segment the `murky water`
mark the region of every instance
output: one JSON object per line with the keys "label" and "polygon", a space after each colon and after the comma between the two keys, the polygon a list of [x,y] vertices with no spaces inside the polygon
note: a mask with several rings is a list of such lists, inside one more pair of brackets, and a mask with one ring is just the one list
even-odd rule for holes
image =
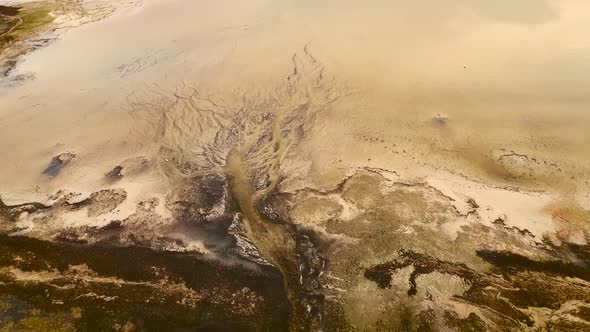
{"label": "murky water", "polygon": [[[396,252],[408,248],[467,265],[476,272],[447,264],[447,270],[475,276],[485,270],[476,252],[482,242],[479,234],[494,234],[504,246],[541,255],[537,243],[568,241],[584,246],[590,237],[586,223],[590,185],[590,30],[588,1],[528,0],[376,1],[342,0],[218,0],[146,0],[139,6],[121,6],[108,18],[64,31],[57,40],[21,58],[13,74],[23,74],[24,81],[0,81],[0,218],[15,221],[18,232],[54,242],[61,231],[87,227],[128,227],[130,232],[162,235],[184,245],[183,250],[203,250],[208,258],[230,257],[205,246],[189,246],[206,238],[194,224],[218,218],[222,227],[233,223],[230,214],[243,217],[244,234],[260,254],[282,274],[284,291],[291,305],[290,328],[295,331],[324,328],[323,315],[334,315],[333,322],[365,315],[364,302],[353,299],[369,289],[360,269],[391,259]],[[124,204],[108,202],[110,192],[104,190],[105,204],[95,208],[109,218],[80,214],[85,205],[46,198],[61,190],[86,194],[116,187],[124,193]],[[414,259],[434,266],[443,262],[410,253],[409,263],[376,265],[390,287],[392,266],[408,266]],[[294,215],[284,218],[265,204],[275,196]],[[418,219],[426,221],[428,231],[409,240]],[[223,251],[233,243],[233,237],[224,233]],[[483,232],[470,223],[497,228]],[[453,243],[464,230],[467,242]],[[84,204],[104,204],[94,197]],[[5,205],[42,201],[48,204]],[[515,229],[525,240],[510,237]],[[165,252],[172,247],[153,242]],[[414,274],[412,297],[418,293]],[[210,183],[202,179],[211,174],[216,178]],[[319,281],[325,271],[332,279]],[[572,231],[569,223],[582,225]]]}
{"label": "murky water", "polygon": [[[325,63],[328,72],[360,91],[344,109],[329,120],[349,126],[360,123],[355,130],[382,135],[402,135],[419,144],[429,145],[444,140],[440,148],[454,148],[467,143],[484,150],[500,147],[517,148],[522,152],[534,151],[550,159],[564,160],[587,168],[590,139],[588,101],[590,42],[585,33],[589,24],[584,15],[588,5],[583,1],[527,1],[514,5],[507,2],[462,1],[440,4],[429,1],[374,1],[369,5],[359,1],[249,1],[149,1],[141,7],[122,10],[108,19],[69,31],[58,41],[28,56],[18,67],[18,73],[34,72],[36,79],[0,91],[2,101],[0,149],[3,157],[3,187],[26,189],[57,145],[87,155],[90,164],[111,155],[131,154],[135,151],[127,130],[133,122],[126,113],[126,98],[129,94],[158,86],[173,90],[183,81],[230,98],[238,91],[260,91],[289,74],[292,55],[308,44],[314,55]],[[433,132],[422,125],[438,114],[448,117],[452,135]]]}

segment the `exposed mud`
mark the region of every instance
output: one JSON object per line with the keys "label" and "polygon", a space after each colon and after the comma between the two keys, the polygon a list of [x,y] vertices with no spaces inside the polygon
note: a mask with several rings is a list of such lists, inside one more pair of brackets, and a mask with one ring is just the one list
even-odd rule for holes
{"label": "exposed mud", "polygon": [[[242,100],[239,108],[203,96],[195,89],[185,85],[171,95],[160,94],[158,104],[130,99],[134,115],[146,126],[157,127],[160,134],[151,141],[157,150],[158,165],[176,184],[163,200],[153,199],[139,202],[134,212],[121,220],[111,219],[107,224],[100,218],[92,225],[64,225],[59,221],[67,215],[77,219],[78,211],[85,210],[88,218],[96,218],[113,213],[129,197],[125,190],[113,189],[94,192],[86,199],[75,201],[76,194],[56,194],[52,205],[35,204],[20,206],[2,206],[2,212],[15,224],[10,232],[70,244],[144,247],[159,250],[201,252],[248,266],[247,261],[267,268],[275,268],[281,273],[284,290],[290,303],[289,330],[308,331],[322,329],[325,310],[320,277],[328,263],[317,250],[312,234],[302,232],[290,222],[283,207],[271,204],[279,194],[282,162],[299,142],[303,134],[312,128],[316,114],[325,110],[346,92],[332,82],[325,79],[323,67],[310,53],[306,45],[302,54],[293,56],[293,73],[265,100]],[[116,166],[105,175],[107,183],[118,184],[129,176],[140,173],[150,164],[138,159],[133,159]],[[62,154],[54,158],[44,173],[55,177],[74,158],[74,154]],[[162,206],[172,214],[167,218],[155,212]],[[194,247],[192,243],[201,243],[203,247]],[[275,108],[272,112],[267,111],[268,106]]]}
{"label": "exposed mud", "polygon": [[515,4],[506,2],[458,1],[453,4],[375,1],[370,7],[360,1],[149,1],[133,9],[135,0],[50,0],[0,8],[1,55],[7,78],[0,93],[7,106],[0,110],[0,195],[0,330],[219,331],[579,331],[590,330],[590,221],[586,75],[584,70],[587,48],[579,43],[588,24],[583,15],[589,7],[581,1]]}
{"label": "exposed mud", "polygon": [[[368,268],[364,273],[365,277],[375,282],[382,288],[391,288],[392,276],[398,271],[406,267],[413,267],[409,279],[410,287],[407,294],[413,296],[417,294],[418,288],[416,281],[419,276],[436,272],[457,276],[469,283],[469,289],[461,295],[455,295],[456,301],[469,303],[481,309],[488,324],[471,311],[466,320],[452,323],[463,326],[461,330],[470,330],[473,326],[482,331],[489,330],[520,329],[524,326],[544,326],[547,322],[536,322],[534,317],[526,309],[533,307],[540,307],[556,310],[566,306],[570,301],[588,301],[590,297],[588,283],[590,276],[590,269],[558,261],[534,261],[516,254],[486,251],[477,252],[479,256],[494,265],[494,269],[489,273],[483,273],[472,270],[463,264],[451,263],[413,252],[406,251],[400,253],[396,260]],[[590,325],[590,321],[580,321],[572,318],[568,323],[582,330]],[[452,321],[456,314],[447,311],[445,319]],[[586,303],[579,310],[584,310]],[[562,320],[568,320],[566,315]]]}
{"label": "exposed mud", "polygon": [[[229,265],[214,263],[218,268],[273,275],[284,293],[283,304],[288,317],[282,328],[301,331],[330,330],[350,330],[406,327],[410,330],[453,328],[461,330],[503,330],[566,326],[585,329],[584,314],[590,295],[587,247],[571,244],[556,245],[535,241],[532,233],[507,224],[506,217],[489,218],[480,199],[467,198],[462,203],[425,182],[401,182],[396,172],[372,168],[357,169],[333,187],[325,189],[302,188],[292,192],[281,192],[279,183],[256,191],[256,172],[250,173],[243,152],[232,152],[227,159],[226,172],[211,172],[182,178],[162,202],[155,199],[140,202],[133,213],[125,218],[95,225],[57,227],[56,221],[68,214],[84,210],[88,219],[112,213],[128,199],[126,191],[113,189],[98,191],[81,200],[74,194],[56,193],[53,204],[31,203],[0,206],[4,232],[52,239],[57,245],[21,238],[17,241],[55,247],[62,251],[85,251],[67,266],[85,265],[100,275],[106,270],[86,256],[96,250],[112,253],[128,250],[143,253],[144,260],[152,260],[161,255],[168,257],[195,257],[199,261],[213,258],[235,262]],[[354,323],[354,308],[368,299],[356,300],[356,294],[362,294],[363,281],[357,277],[366,278],[376,283],[386,300],[391,292],[404,295],[393,302],[396,313],[386,321],[378,320],[362,327]],[[55,268],[60,274],[69,273],[65,263],[45,263],[16,259],[21,266],[6,262],[8,275],[42,279],[43,284],[62,278],[82,278],[78,276],[56,276]],[[84,296],[112,302],[117,295],[112,291],[102,295],[90,286]],[[105,320],[123,323],[122,317],[140,315],[134,311],[123,311],[119,317],[111,313]],[[18,292],[6,292],[29,303],[40,305],[21,294],[35,290],[22,286]],[[109,271],[115,278],[140,282],[122,271]],[[159,215],[155,210],[162,205],[172,214],[169,218]],[[34,227],[28,230],[19,227],[25,218],[31,220]],[[441,280],[449,280],[453,290],[447,295]],[[510,244],[512,251],[502,249],[492,239],[501,239],[501,245]],[[453,223],[462,225],[452,233],[444,228]],[[429,309],[414,307],[421,301],[430,301]],[[418,234],[427,235],[428,241],[421,241],[414,236]],[[51,298],[62,300],[63,293],[52,294]],[[179,319],[177,324],[192,324],[196,322]],[[203,318],[203,322],[218,324],[215,319]],[[28,269],[33,269],[36,274],[22,275]],[[166,301],[159,310],[170,310]],[[191,246],[196,241],[202,243],[202,247]],[[401,294],[404,279],[408,286]],[[7,247],[10,256],[16,251]]]}

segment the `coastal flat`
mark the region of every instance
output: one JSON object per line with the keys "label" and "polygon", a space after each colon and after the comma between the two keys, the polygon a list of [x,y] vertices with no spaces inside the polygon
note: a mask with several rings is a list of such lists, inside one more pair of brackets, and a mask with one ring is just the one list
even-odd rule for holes
{"label": "coastal flat", "polygon": [[166,331],[590,331],[590,53],[587,1],[463,1],[256,0],[182,1],[47,0],[2,2],[0,12],[0,329],[11,331]]}

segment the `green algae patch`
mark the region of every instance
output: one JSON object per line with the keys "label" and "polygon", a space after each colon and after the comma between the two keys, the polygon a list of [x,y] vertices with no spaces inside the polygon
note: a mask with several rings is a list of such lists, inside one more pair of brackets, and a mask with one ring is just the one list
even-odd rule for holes
{"label": "green algae patch", "polygon": [[16,36],[25,35],[45,26],[53,21],[53,18],[50,14],[52,6],[47,4],[38,5],[27,7],[23,7],[19,12],[22,23],[15,28],[9,35]]}
{"label": "green algae patch", "polygon": [[16,6],[0,6],[0,73],[6,76],[16,64],[16,58],[30,51],[33,47],[29,44],[26,41],[42,33],[50,30],[55,18],[51,13],[58,8],[60,1],[29,2]]}
{"label": "green algae patch", "polygon": [[81,318],[75,314],[79,308],[59,310],[55,311],[48,311],[42,310],[24,301],[12,296],[0,296],[0,332],[9,331],[41,331],[62,332],[75,331],[75,320]]}
{"label": "green algae patch", "polygon": [[1,29],[0,48],[5,48],[16,42],[25,40],[32,37],[45,29],[53,22],[54,18],[50,13],[56,8],[56,3],[50,2],[36,2],[21,5],[17,7],[12,7],[4,6],[0,14],[0,27]]}

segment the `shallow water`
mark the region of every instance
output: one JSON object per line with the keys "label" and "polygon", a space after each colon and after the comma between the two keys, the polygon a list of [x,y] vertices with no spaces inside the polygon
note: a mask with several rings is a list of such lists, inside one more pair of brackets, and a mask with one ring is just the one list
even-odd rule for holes
{"label": "shallow water", "polygon": [[353,122],[366,133],[387,135],[394,131],[415,141],[429,144],[440,139],[424,123],[437,114],[448,116],[453,135],[446,144],[455,146],[466,140],[472,141],[476,149],[517,148],[524,152],[533,151],[547,158],[577,163],[586,169],[590,149],[589,76],[590,41],[585,33],[590,25],[584,14],[590,5],[583,1],[527,1],[518,3],[456,0],[443,5],[429,1],[374,1],[369,5],[360,1],[238,1],[148,1],[140,7],[123,9],[108,19],[68,31],[56,42],[27,56],[16,69],[21,73],[33,72],[37,78],[18,85],[1,89],[2,108],[0,112],[3,190],[9,186],[22,186],[36,174],[57,144],[90,155],[100,148],[101,155],[133,153],[135,147],[125,146],[131,121],[125,113],[127,95],[157,84],[164,89],[172,89],[184,81],[229,97],[238,89],[249,91],[261,90],[290,73],[291,56],[308,45],[314,56],[324,62],[327,72],[358,90],[349,102],[353,109],[339,112],[331,121]]}
{"label": "shallow water", "polygon": [[[381,324],[383,319],[401,318],[397,305],[405,280],[396,287],[389,267],[428,262],[428,278],[479,276],[501,291],[520,288],[487,272],[494,263],[484,262],[476,250],[513,250],[514,257],[530,259],[559,259],[578,264],[590,239],[587,217],[590,204],[590,26],[587,0],[453,1],[266,0],[146,0],[139,6],[122,6],[106,19],[61,31],[57,40],[21,58],[13,74],[30,78],[15,82],[7,78],[0,82],[0,218],[6,218],[6,232],[51,241],[148,247],[155,250],[147,256],[174,251],[198,252],[211,261],[250,271],[257,261],[242,262],[243,257],[225,251],[235,245],[233,222],[243,223],[243,233],[262,261],[273,263],[283,277],[284,295],[291,304],[290,329],[335,328],[341,324]],[[362,272],[371,266],[384,273],[385,285],[375,286]],[[485,310],[488,294],[476,294],[469,300],[476,310]],[[378,316],[371,308],[382,305],[396,314]],[[425,295],[414,274],[412,297]],[[409,255],[406,263],[388,262],[402,251]],[[574,292],[576,288],[564,280],[554,288]],[[459,290],[470,286],[453,279]],[[539,280],[552,273],[539,269]]]}

